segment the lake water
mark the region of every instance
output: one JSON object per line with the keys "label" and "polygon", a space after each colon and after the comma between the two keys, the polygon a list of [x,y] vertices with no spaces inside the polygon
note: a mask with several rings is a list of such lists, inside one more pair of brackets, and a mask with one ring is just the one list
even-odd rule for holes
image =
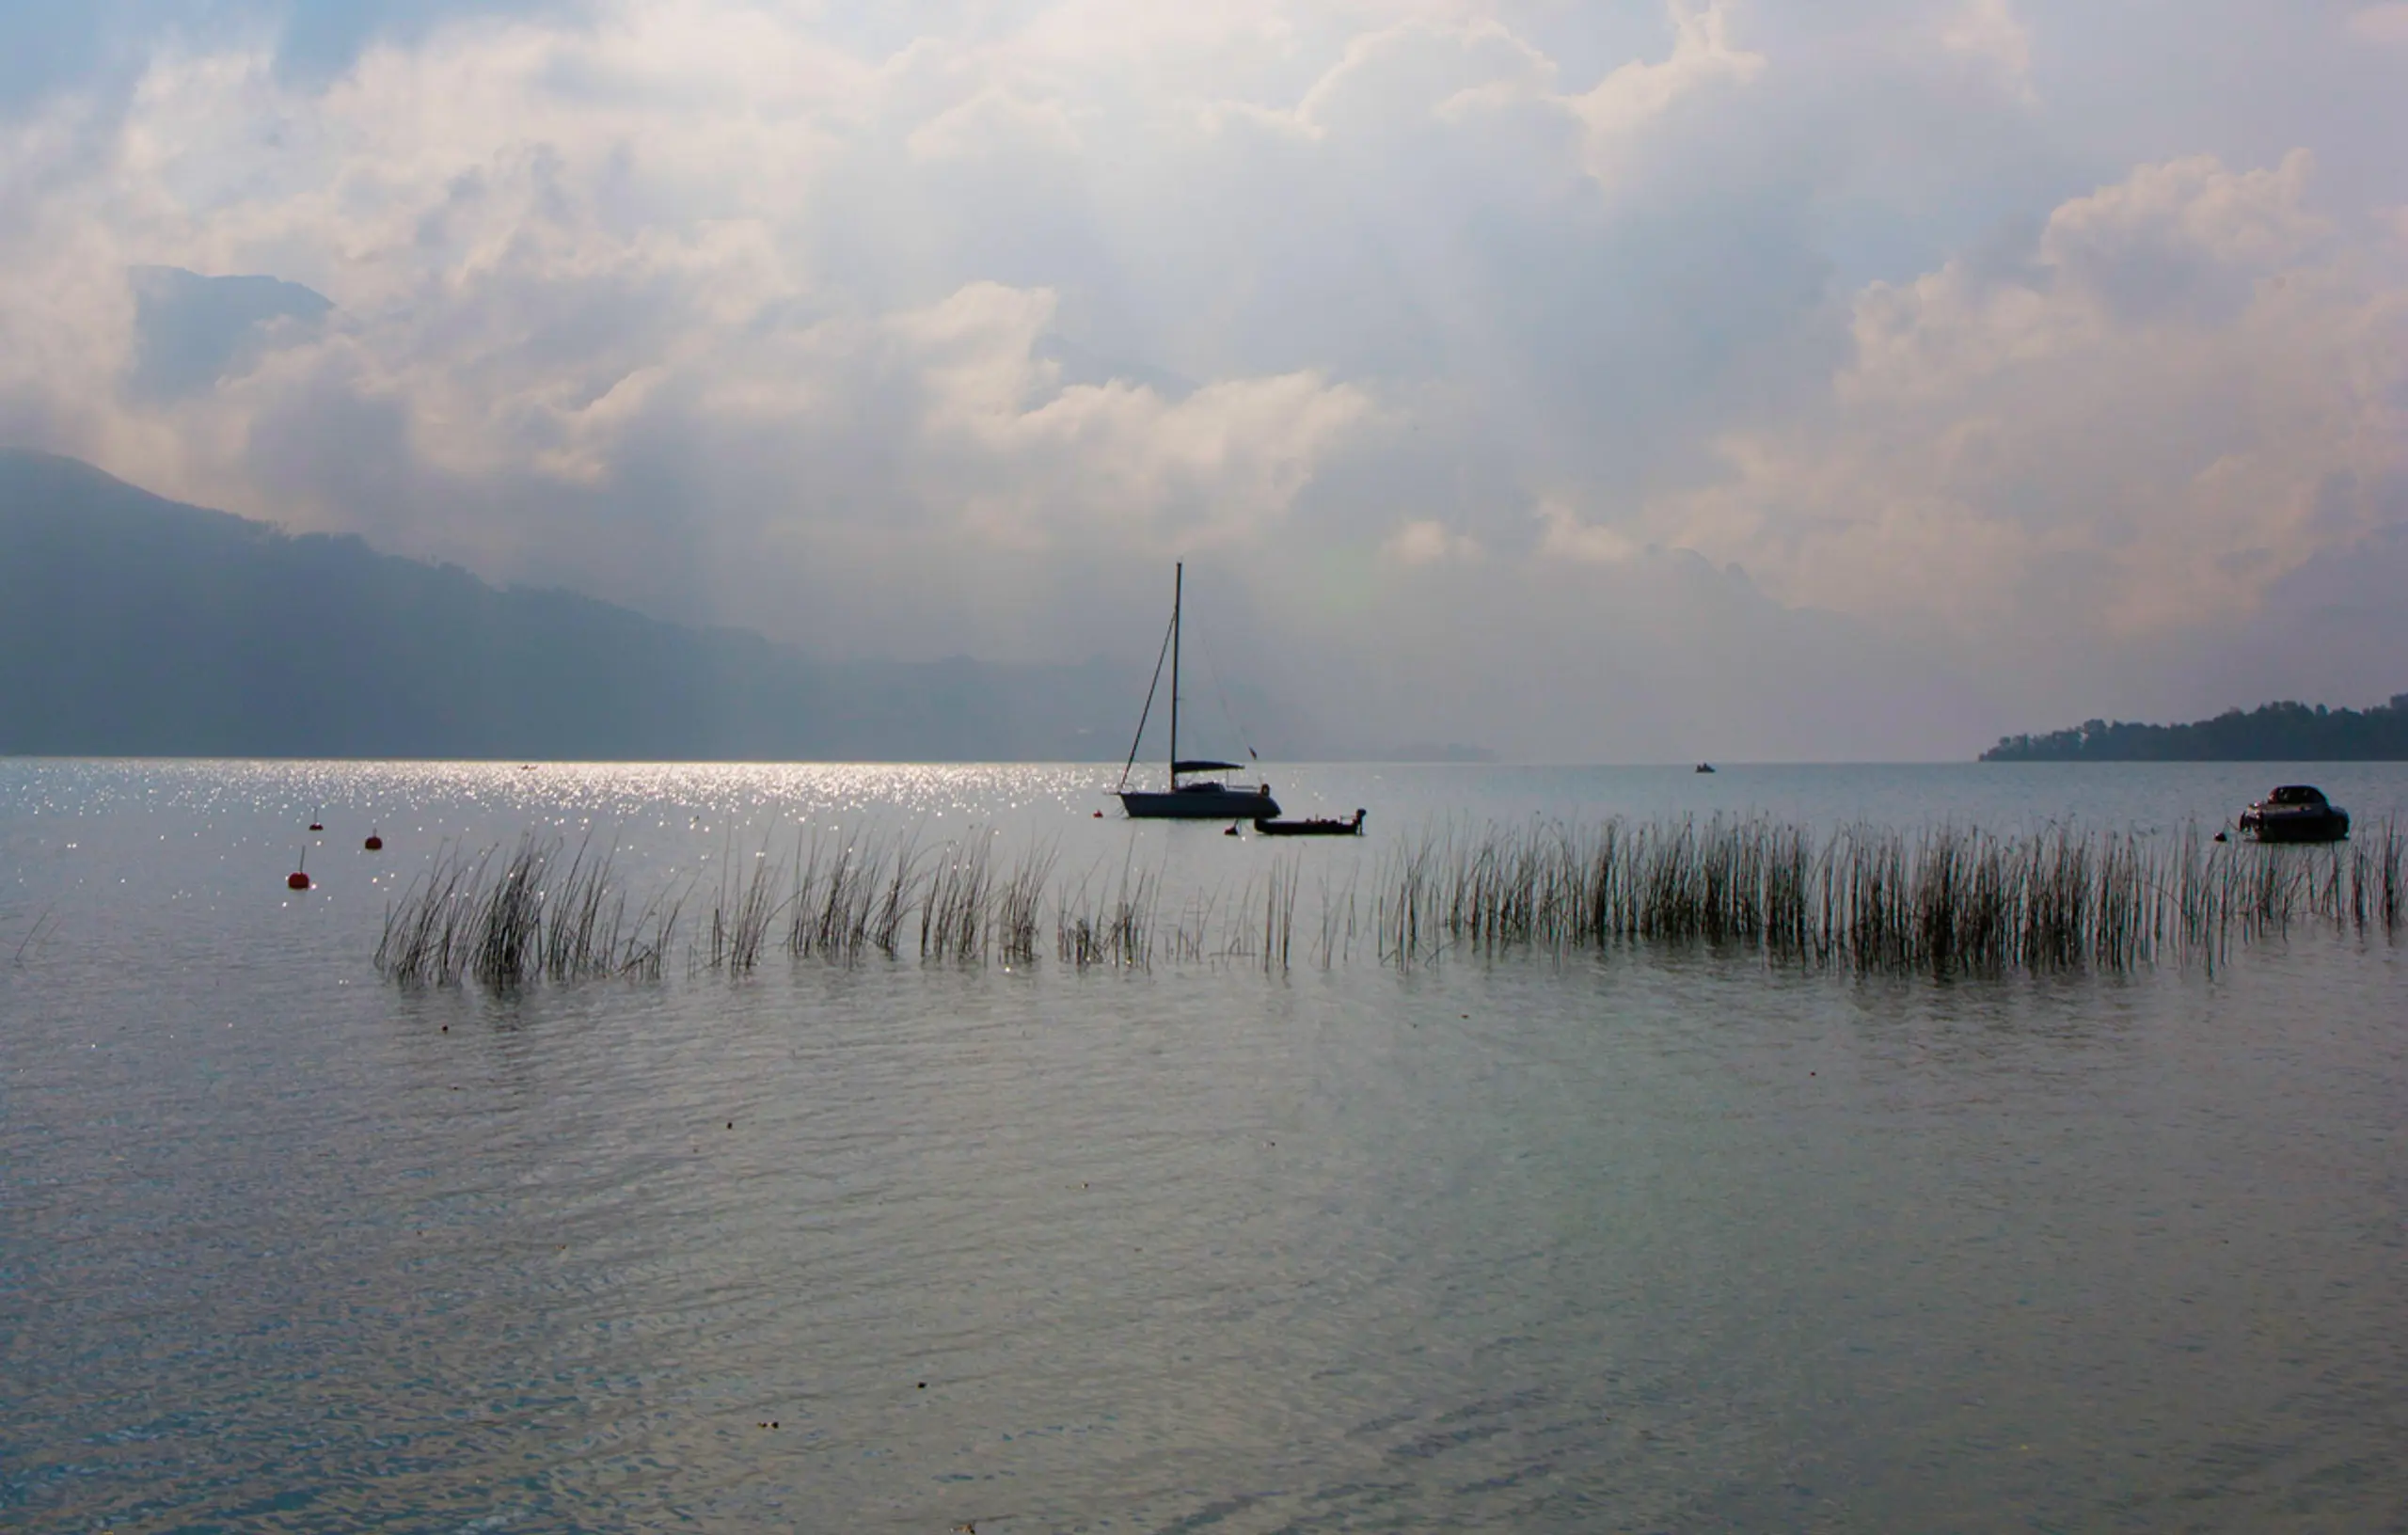
{"label": "lake water", "polygon": [[[398,988],[372,964],[387,909],[443,849],[595,831],[630,891],[712,887],[816,833],[1049,849],[1057,889],[1151,869],[1177,901],[1241,890],[1278,859],[1307,893],[1361,888],[1400,838],[1495,822],[1757,814],[1815,825],[2210,828],[2275,782],[2306,778],[2367,819],[2408,814],[2400,766],[1299,769],[1275,775],[1291,815],[1370,809],[1363,842],[1291,846],[1093,815],[1116,772],[1088,767],[751,768],[0,761],[0,1526],[25,1530],[1104,1530],[2408,1529],[2407,943],[2306,924],[2205,964],[1948,978],[1857,974],[1679,946],[1330,965],[1162,960],[1143,969],[1023,963],[768,957],[748,974],[673,961],[657,981]],[[305,847],[313,890],[283,886]]]}

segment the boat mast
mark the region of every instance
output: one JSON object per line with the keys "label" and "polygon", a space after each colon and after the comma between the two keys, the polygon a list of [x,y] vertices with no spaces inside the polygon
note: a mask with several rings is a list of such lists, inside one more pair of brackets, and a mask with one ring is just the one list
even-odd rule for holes
{"label": "boat mast", "polygon": [[1183,562],[1175,562],[1174,609],[1171,632],[1172,655],[1169,734],[1170,788],[1177,790],[1177,737],[1180,670],[1180,632],[1181,602],[1183,592]]}

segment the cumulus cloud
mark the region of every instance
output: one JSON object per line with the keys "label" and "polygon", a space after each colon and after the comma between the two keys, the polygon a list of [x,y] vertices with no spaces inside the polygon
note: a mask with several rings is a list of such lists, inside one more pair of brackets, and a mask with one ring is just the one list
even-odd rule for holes
{"label": "cumulus cloud", "polygon": [[1641,546],[1632,536],[1613,527],[1582,521],[1574,510],[1558,502],[1541,505],[1538,514],[1544,530],[1537,553],[1545,560],[1611,565],[1624,564],[1641,555]]}
{"label": "cumulus cloud", "polygon": [[1406,566],[1429,565],[1448,561],[1468,561],[1480,559],[1483,551],[1476,539],[1450,530],[1444,523],[1433,518],[1422,518],[1403,524],[1379,546],[1384,559]]}
{"label": "cumulus cloud", "polygon": [[1670,10],[1676,40],[1670,56],[1660,62],[1632,61],[1614,70],[1591,89],[1571,98],[1567,104],[1587,129],[1588,169],[1602,182],[1617,176],[1633,136],[1688,95],[1719,85],[1740,85],[1754,79],[1766,67],[1764,55],[1732,45],[1728,17],[1718,0],[1698,9],[1674,0]]}
{"label": "cumulus cloud", "polygon": [[1959,9],[1941,21],[1939,36],[1941,46],[1949,51],[1983,61],[2007,80],[2020,96],[2031,98],[2032,39],[2029,29],[2014,9],[2011,0],[1968,0]]}
{"label": "cumulus cloud", "polygon": [[2270,585],[2320,551],[2372,533],[2400,510],[2383,493],[2408,463],[2408,291],[2303,206],[2312,164],[2303,153],[2272,169],[2234,170],[2209,157],[2147,166],[2053,211],[2024,274],[1990,277],[1957,261],[1904,284],[1874,284],[1855,300],[1854,355],[1822,407],[1780,432],[1727,437],[1725,481],[1662,502],[1651,522],[1666,539],[1750,555],[1751,567],[1792,598],[1864,612],[1891,609],[2028,643],[2057,635],[2088,641],[2211,624],[2253,610]]}
{"label": "cumulus cloud", "polygon": [[[858,292],[812,272],[812,243],[831,237],[811,205],[851,191],[828,173],[833,141],[864,135],[927,160],[1028,150],[1004,129],[1018,109],[978,69],[903,56],[871,68],[739,6],[627,7],[612,29],[569,32],[518,24],[458,26],[418,49],[375,48],[324,89],[293,90],[264,52],[162,56],[146,78],[109,179],[41,206],[47,229],[18,247],[30,265],[43,231],[89,229],[75,264],[103,274],[134,258],[166,257],[207,270],[297,270],[341,299],[345,323],[316,345],[286,347],[168,420],[132,412],[93,423],[81,445],[135,476],[305,522],[357,523],[402,544],[528,563],[531,527],[497,528],[465,484],[550,482],[562,499],[602,492],[676,443],[789,485],[786,505],[708,509],[722,538],[806,517],[943,530],[1020,548],[1101,532],[1155,552],[1241,535],[1281,514],[1323,447],[1371,414],[1364,391],[1303,370],[1224,377],[1174,401],[1145,383],[1065,384],[1038,354],[1057,307],[1054,291],[939,274],[902,292]],[[340,470],[348,454],[292,456],[290,443],[367,434],[409,466],[378,505]],[[107,342],[123,304],[103,280],[53,323],[60,341]],[[731,87],[724,111],[697,92]]]}
{"label": "cumulus cloud", "polygon": [[[1255,647],[1236,659],[1360,704],[1368,739],[1439,735],[1570,755],[1959,750],[1981,745],[1980,705],[2039,686],[2021,648],[2118,657],[2140,693],[2173,632],[2257,622],[2307,569],[2399,522],[2401,254],[2373,209],[2337,199],[2318,167],[2350,141],[2298,126],[2314,157],[2086,148],[2052,65],[2108,47],[2089,10],[2038,0],[1646,3],[1590,10],[1479,0],[1155,7],[1078,0],[903,12],[722,0],[539,0],[503,7],[341,0],[315,8],[155,0],[98,23],[0,19],[0,53],[79,26],[60,75],[0,89],[0,431],[186,498],[832,649],[1061,657],[1120,649],[1153,625],[1161,565],[1185,556]],[[2032,706],[2098,712],[2069,662]],[[2336,50],[2384,31],[2377,6],[2329,30]],[[1888,680],[1856,702],[1829,676]]]}

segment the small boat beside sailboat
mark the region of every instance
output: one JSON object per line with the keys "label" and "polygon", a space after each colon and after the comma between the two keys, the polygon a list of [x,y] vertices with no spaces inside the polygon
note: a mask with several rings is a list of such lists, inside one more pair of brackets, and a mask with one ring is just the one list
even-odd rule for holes
{"label": "small boat beside sailboat", "polygon": [[1361,834],[1366,812],[1358,807],[1351,818],[1338,817],[1320,817],[1281,820],[1274,818],[1258,818],[1252,824],[1257,834],[1268,836],[1355,836]]}

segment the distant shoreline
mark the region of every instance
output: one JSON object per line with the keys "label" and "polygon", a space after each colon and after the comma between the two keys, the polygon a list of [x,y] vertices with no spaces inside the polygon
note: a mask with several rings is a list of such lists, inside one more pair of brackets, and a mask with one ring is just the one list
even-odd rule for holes
{"label": "distant shoreline", "polygon": [[1983,762],[2106,762],[2408,761],[2408,692],[2377,706],[2362,711],[2283,701],[2186,724],[2162,725],[2093,720],[2082,725],[2039,736],[2008,736],[1978,758]]}

